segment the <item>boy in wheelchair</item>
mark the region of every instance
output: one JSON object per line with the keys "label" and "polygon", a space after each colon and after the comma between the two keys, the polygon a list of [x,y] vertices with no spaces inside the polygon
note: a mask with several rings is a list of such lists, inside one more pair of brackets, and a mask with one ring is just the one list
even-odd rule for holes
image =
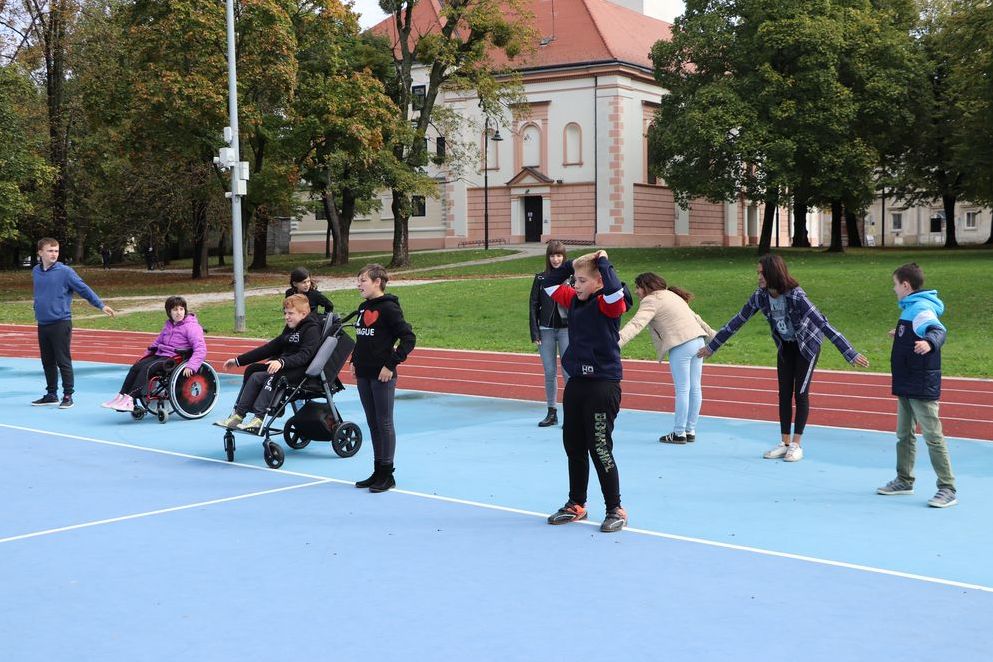
{"label": "boy in wheelchair", "polygon": [[179,296],[171,296],[165,302],[167,317],[164,327],[153,343],[149,345],[145,355],[133,364],[126,377],[118,394],[109,401],[102,403],[102,407],[124,412],[134,412],[136,401],[147,395],[146,390],[152,374],[159,372],[170,362],[174,362],[178,356],[190,354],[183,372],[184,377],[190,377],[199,370],[206,357],[207,349],[203,330],[195,315],[189,312],[184,298]]}
{"label": "boy in wheelchair", "polygon": [[[226,418],[216,422],[218,426],[255,433],[261,429],[264,415],[273,400],[278,385],[283,379],[293,381],[302,378],[321,341],[321,327],[316,317],[312,314],[307,297],[301,294],[287,296],[283,303],[285,326],[281,334],[266,344],[225,362],[225,369],[248,365],[244,374],[242,388],[233,412]],[[249,412],[255,416],[251,420],[244,421]]]}

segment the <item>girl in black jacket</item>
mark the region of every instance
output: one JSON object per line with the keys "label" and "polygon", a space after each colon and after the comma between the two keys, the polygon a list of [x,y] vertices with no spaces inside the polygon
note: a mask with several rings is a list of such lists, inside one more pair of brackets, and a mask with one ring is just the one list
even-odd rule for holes
{"label": "girl in black jacket", "polygon": [[[318,291],[317,283],[313,280],[309,271],[303,267],[297,267],[290,273],[290,288],[286,290],[285,295],[287,297],[296,294],[301,294],[307,297],[312,312],[324,315],[331,313],[334,307],[332,302],[322,293]],[[323,312],[319,311],[319,307],[323,308]]]}
{"label": "girl in black jacket", "polygon": [[358,488],[368,488],[372,492],[383,492],[395,487],[394,470],[394,456],[396,441],[393,417],[398,364],[403,362],[415,346],[416,337],[403,315],[396,296],[384,294],[389,275],[380,264],[369,264],[358,273],[357,287],[364,301],[358,308],[355,324],[356,343],[351,358],[358,390],[372,438],[374,453],[374,472],[369,478],[355,483]]}
{"label": "girl in black jacket", "polygon": [[[547,410],[546,417],[538,423],[539,428],[558,424],[556,405],[557,383],[557,366],[556,353],[560,357],[564,354],[568,346],[568,322],[567,311],[553,301],[545,291],[545,280],[549,272],[563,264],[567,257],[565,246],[561,241],[549,241],[546,250],[546,270],[535,275],[530,294],[529,311],[531,340],[537,345],[544,369]],[[563,368],[564,381],[568,382],[569,376]]]}

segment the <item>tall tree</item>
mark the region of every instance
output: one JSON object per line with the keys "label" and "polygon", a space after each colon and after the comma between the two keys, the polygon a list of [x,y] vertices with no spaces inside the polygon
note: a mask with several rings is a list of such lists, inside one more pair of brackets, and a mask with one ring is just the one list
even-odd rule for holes
{"label": "tall tree", "polygon": [[[504,67],[498,69],[492,64],[494,57],[513,58],[536,43],[532,14],[525,0],[449,0],[441,4],[437,23],[427,25],[414,21],[414,12],[421,0],[380,0],[380,7],[393,17],[390,34],[395,62],[395,83],[389,92],[398,109],[400,122],[413,128],[393,137],[393,149],[396,160],[404,165],[409,174],[392,184],[392,210],[394,221],[393,254],[390,267],[409,266],[409,220],[412,208],[409,188],[405,187],[429,163],[424,141],[443,87],[477,90],[486,112],[496,113],[501,94],[505,91],[495,74],[503,68],[504,81],[517,82]],[[418,69],[423,69],[426,91],[416,116],[412,118],[411,89]]]}
{"label": "tall tree", "polygon": [[44,144],[33,130],[30,118],[30,109],[25,106],[38,101],[36,91],[29,78],[14,65],[0,66],[0,142],[3,146],[0,156],[0,244],[5,247],[4,253],[14,261],[18,256],[19,228],[25,228],[26,220],[38,211],[39,192],[47,186],[53,175],[53,171],[44,158]]}

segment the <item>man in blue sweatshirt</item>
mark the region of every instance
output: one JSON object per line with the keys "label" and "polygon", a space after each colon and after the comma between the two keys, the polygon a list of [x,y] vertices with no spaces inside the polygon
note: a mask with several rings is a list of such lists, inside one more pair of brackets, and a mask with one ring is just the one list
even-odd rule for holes
{"label": "man in blue sweatshirt", "polygon": [[[86,299],[90,304],[113,317],[116,312],[104,303],[84,282],[72,268],[58,262],[60,247],[56,239],[46,237],[38,241],[39,264],[32,271],[34,291],[34,311],[38,326],[38,338],[42,362],[46,380],[47,392],[43,397],[30,403],[35,406],[57,405],[61,409],[67,409],[73,406],[74,380],[71,353],[71,335],[72,331],[71,310],[72,296],[74,292]],[[64,395],[60,402],[57,396],[59,372],[61,376]]]}
{"label": "man in blue sweatshirt", "polygon": [[891,355],[892,392],[898,398],[897,429],[897,477],[876,491],[882,495],[908,495],[913,493],[916,446],[915,421],[920,424],[929,453],[931,464],[937,475],[937,493],[927,502],[930,507],[945,508],[957,504],[955,481],[939,416],[939,401],[941,382],[941,350],[946,338],[946,329],[939,320],[945,309],[935,290],[923,290],[924,276],[922,269],[914,262],[898,267],[893,275],[894,289],[901,311],[897,327],[889,332],[894,339]]}

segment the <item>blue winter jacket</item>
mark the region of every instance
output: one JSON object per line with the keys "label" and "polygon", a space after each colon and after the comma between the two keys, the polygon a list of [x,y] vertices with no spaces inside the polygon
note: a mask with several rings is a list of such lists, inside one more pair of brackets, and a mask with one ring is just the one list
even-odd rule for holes
{"label": "blue winter jacket", "polygon": [[73,269],[60,262],[56,262],[47,270],[43,269],[41,264],[36,265],[32,271],[34,290],[34,309],[35,317],[39,325],[46,325],[71,319],[71,305],[73,293],[77,293],[95,307],[102,310],[105,305],[94,291],[88,286]]}
{"label": "blue winter jacket", "polygon": [[[944,305],[934,289],[912,292],[898,303],[902,310],[897,326],[891,353],[892,393],[897,396],[923,400],[936,400],[940,398],[941,376],[941,350],[946,338],[946,329],[938,319],[944,313]],[[923,355],[914,353],[915,342],[925,339],[931,346],[931,351]]]}

